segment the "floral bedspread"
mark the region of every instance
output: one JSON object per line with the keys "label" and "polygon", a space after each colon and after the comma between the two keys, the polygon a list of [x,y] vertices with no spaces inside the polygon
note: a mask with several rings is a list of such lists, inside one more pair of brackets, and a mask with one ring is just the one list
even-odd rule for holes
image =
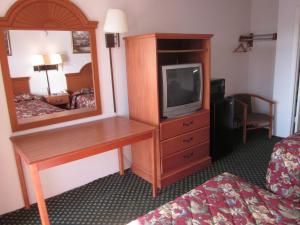
{"label": "floral bedspread", "polygon": [[17,118],[19,119],[31,117],[38,116],[55,113],[55,112],[59,112],[64,111],[63,109],[56,107],[45,102],[41,100],[37,99],[30,99],[32,100],[27,100],[19,101],[15,102]]}
{"label": "floral bedspread", "polygon": [[94,94],[83,94],[85,95],[81,95],[77,96],[76,101],[76,108],[95,108],[95,103]]}
{"label": "floral bedspread", "polygon": [[300,202],[300,132],[277,143],[274,148],[269,165],[267,172],[266,181],[266,185],[268,189],[277,194],[283,197],[296,202]]}
{"label": "floral bedspread", "polygon": [[71,99],[71,104],[70,108],[72,109],[87,108],[95,108],[96,106],[95,102],[94,93],[93,89],[88,88],[84,88],[80,90],[73,93],[72,92]]}
{"label": "floral bedspread", "polygon": [[283,198],[270,192],[248,183],[236,176],[228,173],[224,173],[208,181],[187,193],[168,203],[131,222],[130,225],[135,225],[139,224],[146,225],[186,225],[255,225],[284,224],[295,225],[300,224],[300,204]]}

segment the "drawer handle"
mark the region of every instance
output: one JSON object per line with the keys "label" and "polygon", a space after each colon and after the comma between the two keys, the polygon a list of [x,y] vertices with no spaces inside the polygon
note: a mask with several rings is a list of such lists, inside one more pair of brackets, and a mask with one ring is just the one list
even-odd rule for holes
{"label": "drawer handle", "polygon": [[194,139],[195,138],[191,137],[188,139],[183,139],[183,143],[189,143],[193,141]]}
{"label": "drawer handle", "polygon": [[187,122],[183,122],[183,126],[188,126],[186,127],[193,125],[194,123],[193,119],[192,121]]}
{"label": "drawer handle", "polygon": [[183,156],[184,159],[189,159],[194,156],[194,152],[191,152],[191,153],[184,155]]}

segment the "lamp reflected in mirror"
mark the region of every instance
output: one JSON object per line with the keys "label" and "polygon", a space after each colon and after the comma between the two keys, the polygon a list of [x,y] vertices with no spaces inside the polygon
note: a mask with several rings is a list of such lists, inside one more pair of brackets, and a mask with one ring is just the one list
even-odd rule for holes
{"label": "lamp reflected in mirror", "polygon": [[[32,56],[32,59],[34,71],[39,71],[37,72],[45,71],[47,80],[47,89],[48,95],[51,95],[51,90],[49,80],[48,70],[58,70],[59,63],[60,64],[62,64],[62,58],[60,54],[51,54],[50,56],[46,56],[39,54]],[[50,64],[46,63],[46,60],[44,60],[48,58],[50,59]]]}
{"label": "lamp reflected in mirror", "polygon": [[50,57],[50,63],[53,65],[57,65],[58,67],[58,65],[63,63],[61,54],[51,54]]}
{"label": "lamp reflected in mirror", "polygon": [[33,55],[32,58],[32,62],[33,66],[37,66],[44,65],[45,63],[43,55],[39,54],[35,54],[37,55]]}

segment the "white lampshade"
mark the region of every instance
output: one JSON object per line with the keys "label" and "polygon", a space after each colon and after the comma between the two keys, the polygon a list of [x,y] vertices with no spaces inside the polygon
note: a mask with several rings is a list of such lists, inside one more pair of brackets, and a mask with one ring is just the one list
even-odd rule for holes
{"label": "white lampshade", "polygon": [[53,65],[57,65],[62,63],[62,58],[60,54],[51,54],[50,57],[50,63]]}
{"label": "white lampshade", "polygon": [[33,66],[37,66],[44,65],[45,63],[44,56],[40,54],[35,54],[37,55],[33,55],[32,58],[32,62]]}
{"label": "white lampshade", "polygon": [[104,26],[104,32],[109,33],[124,33],[128,32],[127,16],[125,12],[119,9],[109,9],[107,12],[105,21]]}

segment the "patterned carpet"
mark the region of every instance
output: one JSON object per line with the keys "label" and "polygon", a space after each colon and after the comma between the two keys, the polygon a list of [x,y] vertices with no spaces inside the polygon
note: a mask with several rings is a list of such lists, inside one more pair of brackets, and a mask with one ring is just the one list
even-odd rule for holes
{"label": "patterned carpet", "polygon": [[[281,139],[274,137],[271,140],[267,139],[267,134],[265,130],[261,131],[250,133],[248,142],[244,146],[241,142],[241,137],[237,135],[235,146],[235,151],[229,155],[218,161],[206,169],[198,172],[160,191],[158,196],[155,200],[151,196],[151,185],[134,175],[128,169],[123,177],[120,177],[118,173],[102,178],[81,187],[52,198],[47,200],[47,205],[50,218],[51,224],[56,225],[99,225],[124,224],[169,201],[199,185],[214,176],[226,171],[230,172],[264,188],[266,170],[274,144]],[[23,209],[4,215],[0,217],[0,225],[14,225],[18,224],[27,225],[31,225],[40,224],[39,216],[36,204],[34,204],[30,210]]]}

